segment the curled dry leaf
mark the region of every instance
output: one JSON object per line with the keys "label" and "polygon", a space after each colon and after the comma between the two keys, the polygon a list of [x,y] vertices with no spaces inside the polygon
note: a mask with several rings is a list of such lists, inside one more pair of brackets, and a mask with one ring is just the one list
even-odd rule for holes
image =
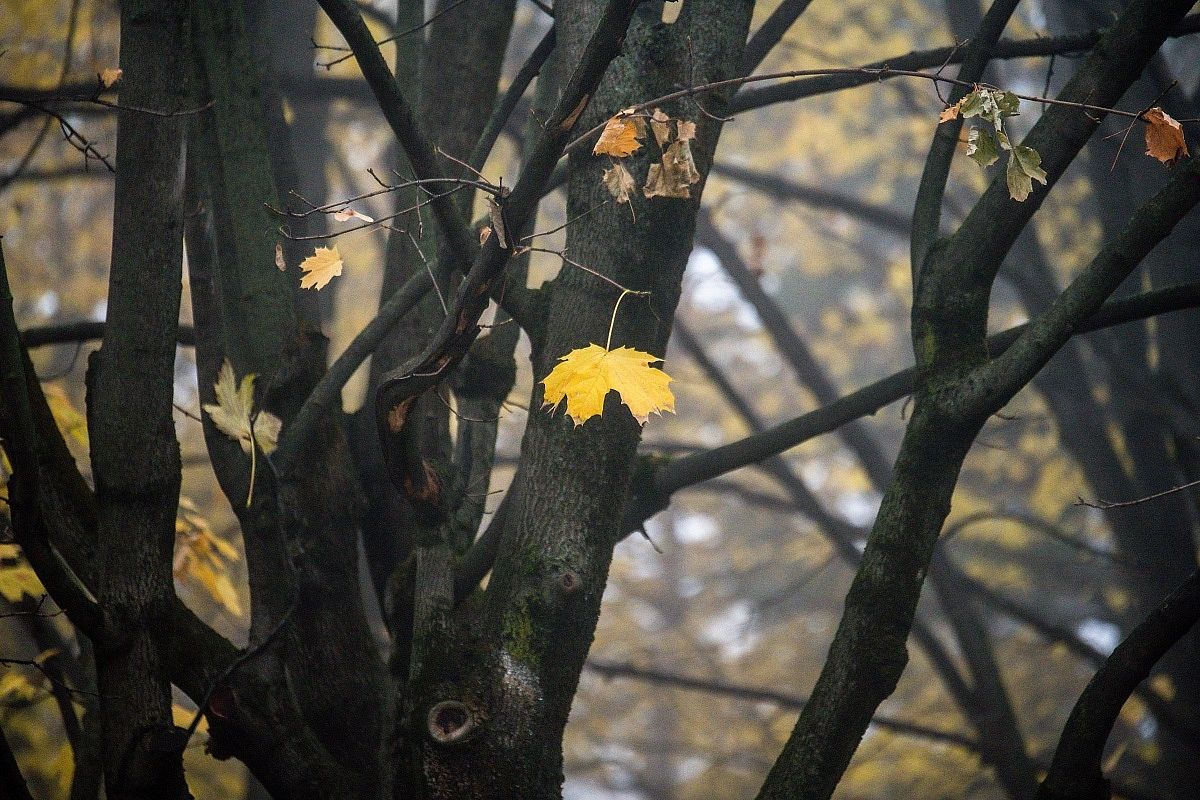
{"label": "curled dry leaf", "polygon": [[348,207],[338,211],[332,215],[337,222],[344,222],[353,219],[358,219],[368,223],[376,221],[373,218],[354,209]]}
{"label": "curled dry leaf", "polygon": [[479,242],[480,246],[484,245],[492,233],[492,228],[489,226],[482,226],[479,232]]}
{"label": "curled dry leaf", "polygon": [[489,197],[487,201],[489,208],[489,219],[496,234],[499,247],[503,249],[510,249],[505,220],[502,206],[496,202],[494,198]]}
{"label": "curled dry leaf", "polygon": [[690,147],[690,142],[686,140],[678,140],[670,145],[663,154],[662,161],[658,164],[651,165],[643,191],[646,198],[663,197],[686,199],[690,196],[689,186],[699,182],[700,176],[695,166]]}
{"label": "curled dry leaf", "polygon": [[314,254],[303,261],[300,266],[302,271],[301,288],[305,289],[310,288],[320,289],[327,285],[333,278],[342,274],[344,263],[336,247],[331,248],[321,247],[316,248]]}
{"label": "curled dry leaf", "polygon": [[660,109],[655,108],[650,120],[650,126],[657,142],[660,147],[665,147],[670,137],[670,117]]}
{"label": "curled dry leaf", "polygon": [[642,118],[630,116],[632,109],[627,109],[618,113],[608,120],[593,150],[593,155],[607,155],[617,158],[625,158],[642,147],[641,139],[645,134],[645,124]]}
{"label": "curled dry leaf", "polygon": [[677,128],[677,140],[685,142],[694,139],[696,134],[696,124],[694,121],[682,120],[677,120],[676,126]]}
{"label": "curled dry leaf", "polygon": [[1147,124],[1145,133],[1146,145],[1146,154],[1169,166],[1189,154],[1181,124],[1159,107],[1155,107],[1144,113],[1143,118]]}
{"label": "curled dry leaf", "polygon": [[275,246],[275,266],[282,272],[286,271],[286,261],[281,243],[277,242]]}
{"label": "curled dry leaf", "polygon": [[636,183],[632,175],[624,165],[615,161],[610,168],[605,170],[603,174],[603,181],[606,188],[618,203],[631,203],[631,195],[636,189]]}
{"label": "curled dry leaf", "polygon": [[605,397],[614,390],[639,423],[644,425],[651,413],[674,412],[674,397],[668,385],[672,379],[662,370],[649,365],[660,360],[658,356],[627,347],[619,347],[611,351],[595,344],[566,353],[542,382],[544,386],[544,407],[556,407],[565,399],[567,413],[577,426],[594,416],[602,415]]}
{"label": "curled dry leaf", "polygon": [[105,88],[110,88],[115,84],[120,81],[123,75],[123,70],[119,68],[105,68],[100,73],[100,81]]}
{"label": "curled dry leaf", "polygon": [[945,107],[939,115],[939,124],[957,119],[959,117],[961,100],[959,102]]}

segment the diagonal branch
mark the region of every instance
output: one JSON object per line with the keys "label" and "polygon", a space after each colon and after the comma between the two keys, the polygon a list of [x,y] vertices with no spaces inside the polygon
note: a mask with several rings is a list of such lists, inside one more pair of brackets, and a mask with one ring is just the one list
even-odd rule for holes
{"label": "diagonal branch", "polygon": [[[748,687],[720,680],[695,678],[656,668],[639,667],[632,664],[593,658],[588,660],[585,665],[588,670],[607,679],[624,678],[754,702],[772,703],[782,709],[801,710],[807,701],[806,697],[779,691]],[[872,721],[874,725],[900,734],[942,743],[952,744],[977,751],[981,748],[979,743],[964,735],[898,719],[884,715],[876,715]]]}
{"label": "diagonal branch", "polygon": [[[850,421],[876,412],[883,407],[908,395],[913,387],[913,369],[909,368],[853,392],[828,405],[773,427],[763,433],[679,459],[658,469],[649,492],[661,497],[703,481],[752,464],[823,434],[831,432]],[[1073,334],[1090,332],[1171,312],[1200,307],[1200,281],[1153,291],[1105,304],[1090,318],[1075,327]],[[988,337],[988,349],[994,355],[1002,353],[1029,327],[1028,323]]]}
{"label": "diagonal branch", "polygon": [[1084,690],[1068,719],[1050,768],[1038,794],[1039,800],[1109,800],[1112,787],[1102,773],[1103,751],[1120,710],[1140,683],[1148,677],[1154,666],[1200,619],[1200,572],[1194,572],[1133,630],[1105,661]]}
{"label": "diagonal branch", "polygon": [[[737,113],[874,83],[895,76],[891,73],[875,77],[864,74],[853,74],[810,77],[761,88],[744,89],[730,101],[730,113]],[[1100,41],[1103,31],[1095,30],[1086,32],[1019,40],[999,40],[992,53],[993,59],[1017,59],[1079,53],[1089,50]],[[965,56],[964,49],[958,45],[917,51],[864,65],[866,70],[918,70],[962,63]],[[1200,32],[1200,14],[1191,14],[1170,30],[1170,37],[1181,37]]]}
{"label": "diagonal branch", "polygon": [[756,69],[788,32],[791,27],[810,5],[813,0],[784,0],[776,8],[763,24],[755,32],[746,43],[742,58],[741,74],[750,74]]}
{"label": "diagonal branch", "polygon": [[[349,0],[320,0],[320,5],[346,40],[358,61],[364,77],[376,98],[385,118],[403,147],[416,177],[425,180],[445,177],[433,145],[410,104],[404,96],[379,47],[372,36],[357,7]],[[452,197],[435,195],[431,203],[434,215],[449,245],[454,259],[464,271],[473,258],[476,249],[466,223]]]}

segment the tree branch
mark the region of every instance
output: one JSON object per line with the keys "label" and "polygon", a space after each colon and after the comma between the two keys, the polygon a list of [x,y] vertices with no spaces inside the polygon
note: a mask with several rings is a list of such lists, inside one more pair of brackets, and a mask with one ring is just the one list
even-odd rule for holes
{"label": "tree branch", "polygon": [[37,434],[24,365],[25,360],[13,311],[13,300],[1,246],[0,248],[0,393],[8,433],[4,442],[5,451],[12,464],[10,510],[14,534],[24,554],[58,605],[65,610],[70,621],[91,637],[99,637],[102,627],[101,610],[78,579],[50,545],[50,533],[43,511],[41,488],[43,477]]}
{"label": "tree branch", "polygon": [[[910,246],[913,277],[922,269],[927,251],[938,235],[944,191],[964,120],[960,117],[936,126],[929,153],[925,162],[914,206]],[[975,35],[965,48],[959,79],[973,83],[981,79],[995,46],[1020,0],[996,0],[984,16]],[[947,102],[952,105],[959,102],[970,90],[960,85],[955,85]]]}
{"label": "tree branch", "polygon": [[[888,74],[876,77],[861,75],[833,75],[807,78],[762,88],[745,89],[734,96],[730,104],[730,113],[738,113],[768,106],[870,84],[893,77]],[[1088,51],[1099,42],[1103,34],[1102,30],[1022,40],[999,40],[990,55],[994,59],[1014,59],[1078,53]],[[964,48],[956,45],[921,51],[917,51],[864,65],[864,69],[874,70],[887,69],[918,70],[962,63],[965,56]],[[1200,14],[1191,14],[1170,30],[1170,37],[1177,38],[1200,32]]]}
{"label": "tree branch", "polygon": [[498,101],[495,108],[490,116],[486,126],[467,161],[474,170],[482,170],[496,142],[529,85],[538,75],[546,61],[554,50],[556,39],[556,28],[551,26],[520,69],[502,98]]}
{"label": "tree branch", "polygon": [[733,180],[770,195],[778,200],[795,201],[843,212],[898,236],[907,237],[911,229],[911,217],[884,207],[867,203],[857,197],[831,189],[799,183],[776,174],[762,172],[742,166],[718,163],[713,164],[711,172]]}
{"label": "tree branch", "polygon": [[758,67],[771,51],[783,38],[791,27],[810,5],[813,0],[783,0],[772,13],[747,41],[743,54],[741,66],[742,74],[750,74]]}
{"label": "tree branch", "polygon": [[976,396],[970,401],[988,408],[999,408],[1024,386],[1069,339],[1077,328],[1092,316],[1105,300],[1137,267],[1142,261],[1200,201],[1200,158],[1193,158],[1176,167],[1169,182],[1147,202],[1139,207],[1120,234],[1100,251],[1090,264],[1054,301],[1047,310],[1034,319],[1006,351],[977,370]]}
{"label": "tree branch", "polygon": [[1112,794],[1109,782],[1102,774],[1103,751],[1119,712],[1132,693],[1169,649],[1189,631],[1200,617],[1200,572],[1193,572],[1189,578],[1174,591],[1133,630],[1105,661],[1084,690],[1068,719],[1048,773],[1039,790],[1038,800],[1108,800]]}
{"label": "tree branch", "polygon": [[[640,667],[628,663],[592,658],[585,663],[585,668],[607,679],[624,678],[759,703],[771,703],[783,709],[801,710],[807,701],[806,697],[773,690],[753,688],[724,681],[695,678],[660,669]],[[980,743],[964,735],[898,719],[883,715],[876,715],[872,720],[872,724],[899,734],[955,745],[979,752]]]}
{"label": "tree branch", "polygon": [[[832,431],[851,420],[871,414],[911,393],[913,384],[913,369],[909,368],[849,394],[833,403],[773,427],[763,433],[679,459],[657,469],[652,490],[656,495],[665,497],[676,491],[782,452],[815,437]],[[1073,334],[1086,333],[1166,313],[1200,307],[1200,282],[1170,287],[1107,303],[1091,317],[1077,326]],[[988,337],[988,349],[994,355],[1001,353],[1029,327],[1027,323]]]}

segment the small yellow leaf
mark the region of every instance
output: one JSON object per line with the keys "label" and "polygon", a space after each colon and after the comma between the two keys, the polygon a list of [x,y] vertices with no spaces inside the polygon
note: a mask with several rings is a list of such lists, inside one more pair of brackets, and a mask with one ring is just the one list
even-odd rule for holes
{"label": "small yellow leaf", "polygon": [[1153,107],[1142,116],[1147,124],[1145,133],[1146,145],[1146,154],[1169,166],[1189,154],[1181,124],[1159,107]]}
{"label": "small yellow leaf", "polygon": [[333,217],[337,222],[344,222],[353,219],[358,219],[368,223],[374,222],[373,218],[354,209],[348,207],[334,213]]}
{"label": "small yellow leaf", "polygon": [[203,404],[203,410],[208,413],[214,425],[227,436],[239,442],[245,454],[251,455],[251,430],[260,449],[267,455],[274,451],[283,422],[270,412],[261,412],[252,417],[254,384],[256,376],[252,374],[244,376],[239,386],[234,375],[232,366],[227,359],[223,365],[214,386],[217,404]]}
{"label": "small yellow leaf", "polygon": [[333,278],[342,274],[344,263],[336,247],[331,248],[321,247],[316,248],[314,254],[304,260],[301,264],[302,275],[301,282],[301,288],[305,289],[310,288],[320,289],[327,285]]}
{"label": "small yellow leaf", "polygon": [[123,75],[123,70],[119,68],[106,68],[101,71],[100,76],[101,83],[106,89],[111,87],[115,84],[120,81]]}
{"label": "small yellow leaf", "polygon": [[950,105],[943,109],[939,116],[939,124],[957,119],[959,117],[962,100],[954,104]]}
{"label": "small yellow leaf", "polygon": [[631,193],[636,190],[636,183],[632,175],[624,165],[615,161],[611,167],[603,172],[603,181],[606,188],[618,203],[631,203]]}
{"label": "small yellow leaf", "polygon": [[631,110],[627,109],[610,118],[606,124],[593,150],[593,155],[607,155],[619,158],[625,158],[643,146],[639,138],[645,135],[645,125],[642,118],[630,116]]}
{"label": "small yellow leaf", "polygon": [[544,407],[557,407],[565,398],[567,415],[578,425],[602,413],[605,396],[615,390],[638,422],[644,425],[650,413],[674,412],[674,397],[668,385],[672,379],[662,370],[649,365],[662,359],[652,354],[625,347],[609,351],[595,343],[567,353],[544,380]]}

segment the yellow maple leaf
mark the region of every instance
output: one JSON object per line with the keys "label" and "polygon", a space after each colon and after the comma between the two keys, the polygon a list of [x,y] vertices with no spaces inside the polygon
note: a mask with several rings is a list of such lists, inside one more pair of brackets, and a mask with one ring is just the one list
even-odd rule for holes
{"label": "yellow maple leaf", "polygon": [[320,289],[327,285],[333,278],[342,275],[344,263],[336,247],[331,248],[321,247],[316,248],[314,254],[305,259],[301,264],[302,275],[301,280],[301,288],[305,289],[310,288]]}
{"label": "yellow maple leaf", "polygon": [[282,425],[281,419],[268,412],[254,414],[253,401],[255,374],[245,375],[239,384],[236,380],[231,363],[227,359],[223,364],[214,387],[217,404],[203,404],[203,410],[208,413],[214,424],[225,435],[239,442],[245,454],[251,455],[253,451],[251,444],[251,430],[258,446],[266,455],[274,451]]}
{"label": "yellow maple leaf", "polygon": [[627,347],[608,350],[595,343],[566,353],[542,382],[544,386],[544,407],[557,407],[565,398],[567,415],[578,425],[602,413],[605,396],[611,391],[617,391],[621,399],[641,425],[646,423],[650,413],[674,412],[674,397],[668,386],[672,379],[661,369],[649,365],[661,360],[658,356]]}
{"label": "yellow maple leaf", "polygon": [[593,155],[607,155],[618,158],[625,158],[643,146],[640,140],[645,134],[645,124],[642,118],[631,116],[632,111],[628,109],[618,113],[608,120],[593,150]]}
{"label": "yellow maple leaf", "polygon": [[100,80],[105,89],[110,88],[115,84],[120,81],[123,75],[123,70],[119,68],[105,68],[100,73]]}
{"label": "yellow maple leaf", "polygon": [[1188,155],[1188,151],[1181,124],[1159,107],[1153,107],[1142,116],[1147,124],[1145,133],[1146,145],[1146,154],[1169,166]]}

